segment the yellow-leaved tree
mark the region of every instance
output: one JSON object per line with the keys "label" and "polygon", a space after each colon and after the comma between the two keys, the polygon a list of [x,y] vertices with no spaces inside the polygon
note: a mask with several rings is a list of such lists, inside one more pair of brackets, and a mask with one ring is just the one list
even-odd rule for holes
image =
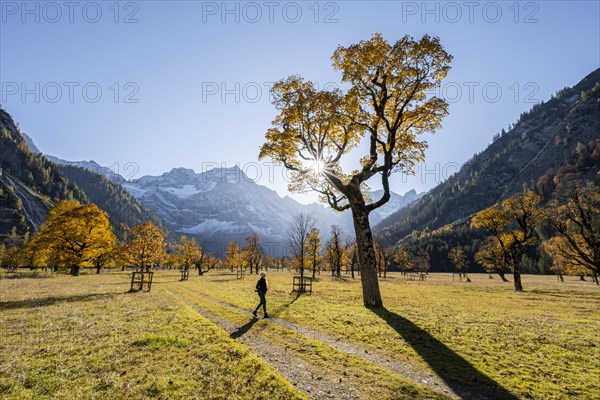
{"label": "yellow-leaved tree", "polygon": [[545,248],[554,258],[561,257],[569,262],[572,269],[585,268],[593,275],[596,283],[600,283],[597,278],[600,273],[600,185],[593,182],[588,182],[584,184],[575,182],[570,184],[566,183],[559,186],[554,198],[547,206],[544,214],[557,234],[557,240]]}
{"label": "yellow-leaved tree", "polygon": [[70,268],[72,276],[78,276],[82,266],[89,266],[96,265],[99,260],[107,257],[113,251],[116,241],[106,213],[94,204],[81,205],[78,201],[65,200],[59,203],[49,211],[46,221],[29,245],[39,255],[43,250],[46,264],[52,264]]}
{"label": "yellow-leaved tree", "polygon": [[[370,39],[347,47],[338,47],[332,57],[333,67],[342,73],[342,82],[347,85],[347,90],[319,90],[316,85],[298,76],[291,76],[274,84],[272,88],[273,103],[279,112],[266,135],[266,142],[261,149],[259,158],[269,157],[291,171],[290,191],[314,190],[334,209],[340,211],[351,209],[353,217],[361,276],[364,306],[373,307],[383,306],[379,288],[372,233],[369,221],[370,212],[386,203],[390,199],[389,177],[394,171],[413,173],[415,165],[424,159],[424,153],[427,143],[419,137],[422,133],[437,131],[448,109],[447,102],[430,93],[438,87],[449,71],[452,58],[443,48],[438,38],[425,35],[419,41],[407,35],[392,45],[377,33]],[[366,154],[357,161],[358,168],[346,174],[340,165],[341,159],[362,143],[366,146]],[[378,179],[383,189],[381,199],[370,200],[365,194],[367,188],[366,183],[372,178]]]}
{"label": "yellow-leaved tree", "polygon": [[541,198],[531,190],[516,195],[502,202],[500,208],[493,207],[482,210],[473,217],[471,223],[471,227],[485,229],[490,233],[495,246],[488,244],[483,259],[493,254],[494,248],[499,256],[497,262],[513,270],[514,286],[516,291],[523,291],[521,280],[521,256],[527,252],[537,241],[534,235],[537,222],[541,219],[541,211],[538,207]]}
{"label": "yellow-leaved tree", "polygon": [[163,230],[150,221],[148,221],[137,225],[132,228],[130,234],[130,239],[125,247],[126,259],[132,264],[140,268],[142,272],[149,269],[155,264],[161,261],[165,254],[166,243],[165,240],[166,235]]}
{"label": "yellow-leaved tree", "polygon": [[179,260],[184,269],[189,270],[191,266],[194,266],[200,270],[204,254],[202,250],[194,238],[189,238],[183,234],[179,239],[179,243],[175,246],[176,252],[179,256]]}
{"label": "yellow-leaved tree", "polygon": [[489,274],[492,279],[491,273],[495,272],[499,275],[503,282],[510,282],[506,279],[505,274],[509,263],[504,260],[504,254],[497,240],[493,237],[488,237],[482,244],[475,255],[475,261],[484,267],[485,271]]}
{"label": "yellow-leaved tree", "polygon": [[570,256],[572,251],[569,242],[563,237],[559,236],[555,236],[543,242],[543,248],[550,257],[552,257],[552,267],[549,269],[557,274],[561,282],[564,282],[563,274],[564,275],[580,276],[582,280],[590,272],[578,257],[574,257]]}
{"label": "yellow-leaved tree", "polygon": [[459,279],[462,280],[463,276],[468,279],[466,273],[468,266],[468,261],[464,251],[461,247],[455,247],[450,249],[448,253],[448,257],[454,266],[453,279],[454,281],[454,274],[455,272],[459,274]]}
{"label": "yellow-leaved tree", "polygon": [[249,268],[251,274],[253,271],[257,274],[259,274],[259,270],[263,263],[264,253],[263,249],[261,245],[261,239],[257,233],[253,233],[244,239],[244,246],[241,250],[241,256],[243,260],[244,266]]}
{"label": "yellow-leaved tree", "polygon": [[224,262],[225,266],[229,268],[232,273],[234,269],[243,268],[244,262],[239,245],[237,241],[229,241],[226,251]]}
{"label": "yellow-leaved tree", "polygon": [[400,246],[397,250],[394,256],[394,259],[397,264],[399,269],[405,274],[410,271],[414,270],[416,265],[414,256],[404,248]]}

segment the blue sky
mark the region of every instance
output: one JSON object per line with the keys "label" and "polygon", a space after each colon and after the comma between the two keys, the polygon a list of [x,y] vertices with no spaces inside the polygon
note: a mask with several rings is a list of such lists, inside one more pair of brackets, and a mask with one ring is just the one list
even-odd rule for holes
{"label": "blue sky", "polygon": [[[547,99],[561,87],[573,85],[600,65],[600,9],[598,1],[419,2],[404,1],[264,2],[141,1],[137,2],[17,2],[1,0],[0,5],[0,101],[43,152],[69,160],[93,160],[114,169],[129,178],[160,174],[174,167],[188,167],[200,172],[216,165],[240,165],[251,178],[287,195],[283,169],[257,161],[258,151],[275,112],[267,94],[270,83],[294,73],[323,85],[339,83],[340,75],[331,68],[330,57],[337,46],[353,44],[379,31],[391,42],[406,34],[439,36],[447,51],[454,56],[453,68],[440,92],[450,103],[450,115],[444,120],[442,129],[428,138],[430,145],[425,166],[414,177],[394,176],[391,189],[401,194],[413,188],[422,191],[430,189],[491,142],[492,136],[513,122],[536,102]],[[293,196],[302,202],[313,201],[315,196]]]}

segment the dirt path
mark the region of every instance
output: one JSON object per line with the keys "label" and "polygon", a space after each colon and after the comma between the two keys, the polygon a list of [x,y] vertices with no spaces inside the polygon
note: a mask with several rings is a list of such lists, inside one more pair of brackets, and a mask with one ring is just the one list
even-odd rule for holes
{"label": "dirt path", "polygon": [[[323,343],[337,350],[360,358],[391,371],[418,384],[450,397],[460,397],[440,378],[432,373],[423,372],[408,364],[400,364],[391,360],[389,356],[381,353],[375,353],[332,337],[317,331],[302,326],[282,318],[272,317],[269,321],[292,331]],[[207,295],[185,288],[179,288],[215,304],[252,317],[252,313],[248,310],[242,309],[215,299]],[[235,332],[236,328],[231,323],[211,315],[204,310],[174,293],[179,298],[199,309],[201,314],[212,320],[230,333]],[[332,391],[326,394],[336,399],[338,394],[344,396],[338,398],[361,398],[357,393],[357,397],[352,397],[351,387],[340,393],[331,386],[331,382],[319,381],[327,384],[323,387]],[[302,365],[300,371],[306,371],[306,363],[298,364],[285,362],[279,367],[272,363],[267,357],[263,357],[281,373],[288,378],[285,369],[293,365]],[[252,338],[247,344],[248,336],[252,336],[247,333],[241,337],[246,337],[243,342],[254,350],[257,340]],[[256,352],[262,357],[265,349],[258,348]],[[318,381],[323,378],[318,376],[323,373],[311,374],[312,379],[316,376]],[[305,373],[299,375],[291,372],[297,378],[302,376],[307,377]],[[283,354],[278,349],[277,355]],[[300,389],[303,384],[296,384]],[[336,379],[333,383],[340,385]],[[467,393],[461,393],[464,397]]]}
{"label": "dirt path", "polygon": [[259,334],[248,332],[238,336],[239,329],[237,325],[222,319],[208,312],[184,297],[176,291],[165,288],[171,294],[197,312],[222,328],[238,341],[246,345],[256,354],[263,359],[308,397],[312,399],[365,399],[347,381],[332,377],[296,356],[285,348],[268,341]]}
{"label": "dirt path", "polygon": [[[273,317],[269,319],[272,322],[303,335],[319,341],[337,350],[360,357],[368,361],[381,366],[399,375],[431,389],[437,392],[453,397],[459,397],[442,379],[432,373],[426,373],[417,369],[413,366],[409,364],[400,364],[391,360],[389,356],[379,352],[373,352],[322,333],[281,318]],[[219,305],[247,315],[252,316],[250,311],[217,300],[207,295],[186,289],[185,289],[207,300]]]}

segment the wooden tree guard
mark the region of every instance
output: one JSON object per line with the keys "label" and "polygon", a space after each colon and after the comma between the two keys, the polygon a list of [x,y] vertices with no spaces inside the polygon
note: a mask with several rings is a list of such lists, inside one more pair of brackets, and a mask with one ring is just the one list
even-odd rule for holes
{"label": "wooden tree guard", "polygon": [[151,291],[153,276],[154,272],[132,272],[131,286],[130,289],[131,292],[136,291],[143,291],[145,287],[147,292]]}
{"label": "wooden tree guard", "polygon": [[189,268],[183,268],[181,271],[181,281],[188,280],[189,278]]}
{"label": "wooden tree guard", "polygon": [[311,293],[312,295],[312,285],[313,281],[311,277],[307,277],[295,276],[293,278],[293,288],[292,293],[300,293],[298,294],[307,293]]}

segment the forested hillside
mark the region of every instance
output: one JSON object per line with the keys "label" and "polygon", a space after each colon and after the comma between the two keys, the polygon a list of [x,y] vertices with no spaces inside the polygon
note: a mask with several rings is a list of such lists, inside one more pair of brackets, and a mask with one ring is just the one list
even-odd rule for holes
{"label": "forested hillside", "polygon": [[561,90],[547,102],[535,105],[530,111],[522,114],[518,122],[509,131],[496,135],[494,142],[489,147],[466,162],[458,172],[411,205],[390,216],[377,225],[376,229],[388,244],[393,244],[414,231],[434,230],[463,219],[510,196],[526,187],[535,187],[541,177],[554,174],[567,164],[577,152],[591,155],[600,131],[600,70],[596,70],[575,86]]}
{"label": "forested hillside", "polygon": [[93,202],[106,211],[118,237],[123,235],[123,224],[131,226],[149,220],[162,225],[160,218],[144,207],[121,186],[99,174],[74,166],[58,165],[50,161],[41,153],[32,151],[11,116],[4,110],[0,108],[0,166],[2,170],[0,181],[0,242],[11,241],[19,241],[29,236],[41,226],[49,209],[60,200],[71,199],[84,203]]}
{"label": "forested hillside", "polygon": [[110,179],[105,176],[77,166],[71,165],[59,165],[60,169],[67,178],[75,183],[84,191],[90,202],[94,203],[100,208],[108,213],[111,224],[118,238],[123,236],[124,232],[123,224],[131,227],[144,222],[150,220],[159,226],[163,225],[162,220],[154,213],[145,207],[124,188],[118,183]]}
{"label": "forested hillside", "polygon": [[52,203],[62,199],[74,199],[79,201],[86,202],[87,198],[83,191],[65,177],[57,166],[46,159],[43,155],[32,152],[29,148],[11,116],[4,110],[0,108],[0,166],[2,170],[0,193],[0,241],[12,232],[18,235],[23,235],[38,228]]}

